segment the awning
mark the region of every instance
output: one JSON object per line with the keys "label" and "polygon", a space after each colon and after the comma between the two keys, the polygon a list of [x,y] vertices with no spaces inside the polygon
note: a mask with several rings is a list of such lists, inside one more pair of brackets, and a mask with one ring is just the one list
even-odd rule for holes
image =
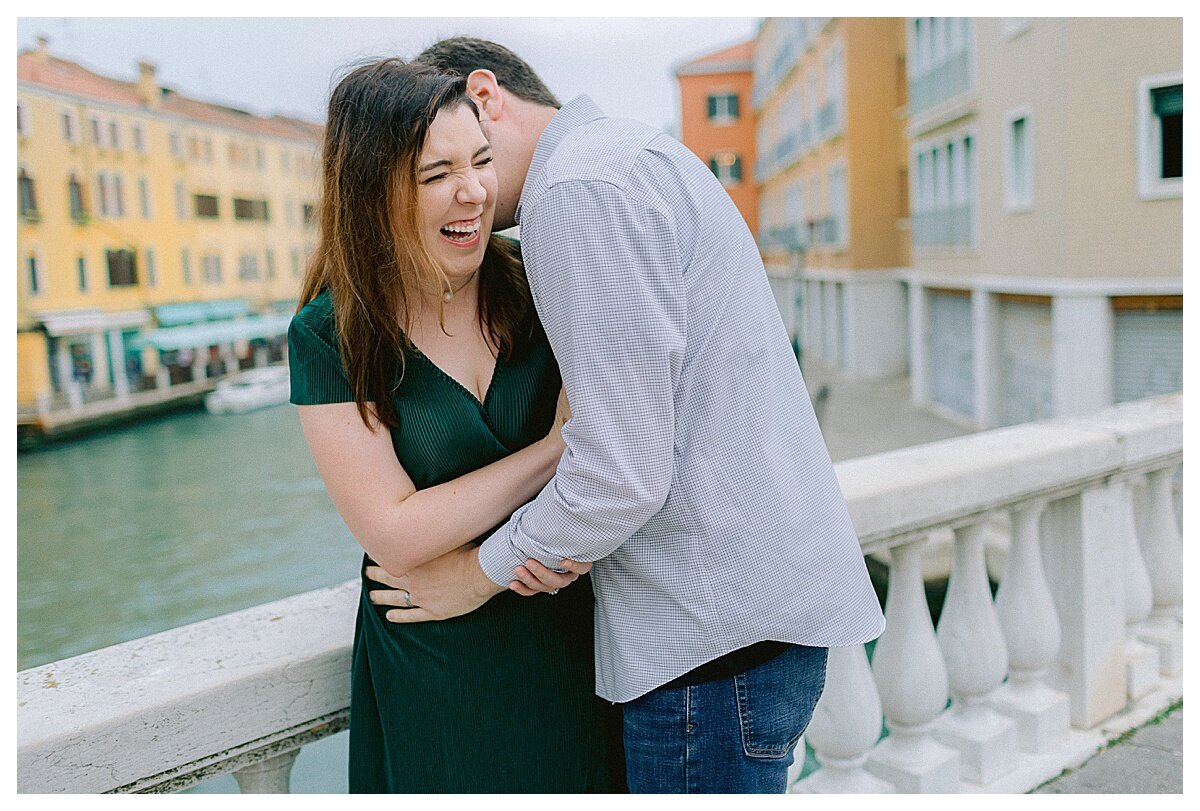
{"label": "awning", "polygon": [[215,321],[171,327],[162,327],[148,332],[135,341],[140,346],[153,346],[166,351],[188,348],[196,348],[258,338],[269,338],[286,334],[291,320],[291,314],[285,313],[263,316],[255,316],[234,320]]}
{"label": "awning", "polygon": [[185,302],[160,305],[153,308],[156,319],[160,327],[170,327],[197,322],[235,318],[248,314],[250,310],[248,303],[240,299],[232,299],[203,302]]}

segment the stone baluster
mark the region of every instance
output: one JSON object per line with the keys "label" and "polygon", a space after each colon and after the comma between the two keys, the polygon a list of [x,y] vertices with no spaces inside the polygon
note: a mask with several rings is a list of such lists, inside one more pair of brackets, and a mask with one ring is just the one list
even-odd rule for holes
{"label": "stone baluster", "polygon": [[1056,660],[1061,642],[1060,624],[1042,564],[1040,520],[1045,504],[1040,502],[1020,505],[1011,510],[1012,538],[1006,569],[994,602],[1008,652],[1009,678],[996,695],[993,705],[1017,724],[1019,746],[1026,751],[1037,754],[1050,752],[1070,727],[1070,709],[1068,696],[1047,686],[1044,678]]}
{"label": "stone baluster", "polygon": [[1161,674],[1176,677],[1182,672],[1182,625],[1180,621],[1183,598],[1183,562],[1181,538],[1177,524],[1172,482],[1176,467],[1172,466],[1148,473],[1146,484],[1148,491],[1140,541],[1152,592],[1152,612],[1141,632],[1141,638],[1155,646],[1159,653]]}
{"label": "stone baluster", "polygon": [[932,733],[934,723],[944,711],[948,698],[947,674],[934,632],[924,589],[921,561],[924,539],[920,539],[892,548],[886,609],[887,628],[876,644],[872,665],[883,711],[890,735],[875,747],[865,766],[872,774],[891,784],[901,793],[953,793],[959,790],[961,758],[957,751],[943,746],[934,739]]}
{"label": "stone baluster", "polygon": [[242,794],[289,793],[290,771],[301,749],[297,748],[252,765],[243,768],[235,772],[234,776]]}
{"label": "stone baluster", "polygon": [[871,775],[864,767],[868,757],[879,739],[882,725],[882,711],[880,699],[863,646],[830,648],[825,687],[806,732],[806,737],[822,767],[795,786],[793,793],[889,793],[895,790],[893,786]]}
{"label": "stone baluster", "polygon": [[1143,643],[1139,638],[1143,622],[1150,617],[1153,600],[1150,580],[1138,540],[1134,515],[1133,488],[1129,478],[1114,478],[1109,485],[1113,491],[1113,502],[1116,513],[1115,527],[1122,547],[1122,566],[1126,636],[1124,649],[1125,657],[1127,696],[1131,700],[1141,697],[1154,688],[1158,681],[1159,662],[1157,650]]}
{"label": "stone baluster", "polygon": [[984,553],[985,522],[982,517],[973,523],[954,530],[955,542],[949,584],[937,631],[937,641],[943,655],[953,702],[950,709],[936,725],[934,735],[941,742],[956,749],[962,757],[963,779],[982,785],[990,784],[1016,767],[1017,759],[1017,736],[1015,722],[991,708],[990,703],[1007,674],[1007,651],[988,582]]}

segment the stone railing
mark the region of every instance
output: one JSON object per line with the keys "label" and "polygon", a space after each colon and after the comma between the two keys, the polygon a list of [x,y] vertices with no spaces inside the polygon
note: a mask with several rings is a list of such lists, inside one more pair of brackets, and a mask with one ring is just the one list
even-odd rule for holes
{"label": "stone railing", "polygon": [[[831,650],[827,687],[805,737],[822,766],[792,788],[812,792],[913,792],[1024,791],[1084,760],[1115,734],[1156,712],[1182,693],[1182,551],[1172,484],[1182,460],[1182,396],[1175,395],[1118,406],[1095,415],[1027,424],[839,463],[837,472],[865,553],[890,559],[886,629],[869,658],[863,646]],[[22,792],[176,791],[214,775],[233,772],[244,792],[286,791],[291,764],[301,745],[346,727],[350,644],[358,586],[352,581],[18,673],[18,789]],[[945,601],[935,630],[924,588],[921,561],[936,537],[953,536],[953,555]],[[1012,529],[1006,562],[994,600],[985,563],[984,538],[997,525]]]}

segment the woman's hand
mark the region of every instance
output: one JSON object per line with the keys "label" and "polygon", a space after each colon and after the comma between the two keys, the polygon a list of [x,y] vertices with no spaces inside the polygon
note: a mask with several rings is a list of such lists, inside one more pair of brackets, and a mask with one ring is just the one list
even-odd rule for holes
{"label": "woman's hand", "polygon": [[593,564],[564,559],[560,565],[568,571],[561,573],[548,569],[536,560],[530,558],[524,566],[517,566],[514,572],[518,579],[509,584],[509,589],[523,596],[532,596],[539,593],[555,593],[561,588],[574,582],[581,575],[589,572]]}

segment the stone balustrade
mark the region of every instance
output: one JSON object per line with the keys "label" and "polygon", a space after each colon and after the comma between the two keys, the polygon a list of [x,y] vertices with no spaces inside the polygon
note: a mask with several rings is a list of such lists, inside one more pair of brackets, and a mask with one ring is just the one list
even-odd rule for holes
{"label": "stone balustrade", "polygon": [[[1121,405],[1095,415],[1021,425],[839,463],[836,469],[865,553],[888,559],[887,627],[869,655],[863,646],[831,650],[827,686],[805,737],[821,766],[792,786],[796,792],[1023,792],[1087,758],[1117,734],[1143,721],[1182,695],[1182,550],[1173,486],[1182,458],[1182,396],[1174,395]],[[298,747],[346,727],[350,644],[358,587],[356,581],[220,617],[18,673],[18,789],[22,792],[175,791],[217,774],[233,772],[244,792],[284,792]],[[953,555],[945,598],[935,627],[922,576],[922,558],[935,535],[953,534]],[[994,598],[984,557],[984,530],[999,524],[1011,530],[1007,558]]]}

